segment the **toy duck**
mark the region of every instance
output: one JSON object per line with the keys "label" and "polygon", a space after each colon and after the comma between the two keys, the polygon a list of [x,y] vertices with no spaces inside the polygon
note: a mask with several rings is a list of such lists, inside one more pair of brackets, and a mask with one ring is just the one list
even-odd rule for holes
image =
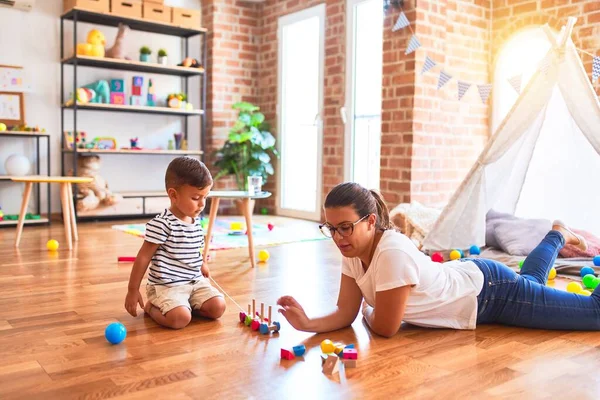
{"label": "toy duck", "polygon": [[105,37],[103,33],[98,30],[92,29],[88,34],[86,43],[77,43],[77,55],[83,55],[95,57],[105,57]]}

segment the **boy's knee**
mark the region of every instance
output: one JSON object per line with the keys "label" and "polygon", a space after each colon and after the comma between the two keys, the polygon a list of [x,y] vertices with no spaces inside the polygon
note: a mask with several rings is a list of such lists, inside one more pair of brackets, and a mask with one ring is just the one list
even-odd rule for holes
{"label": "boy's knee", "polygon": [[187,326],[190,322],[192,318],[191,312],[185,307],[178,307],[168,312],[165,316],[169,323],[171,328],[176,329],[181,329]]}
{"label": "boy's knee", "polygon": [[221,317],[224,313],[226,308],[226,303],[222,297],[214,297],[209,300],[202,305],[201,309],[205,314],[208,318],[217,319]]}

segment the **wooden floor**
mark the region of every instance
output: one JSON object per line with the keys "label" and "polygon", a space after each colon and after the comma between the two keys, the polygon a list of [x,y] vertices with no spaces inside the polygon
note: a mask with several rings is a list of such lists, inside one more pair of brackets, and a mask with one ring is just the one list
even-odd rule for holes
{"label": "wooden floor", "polygon": [[[57,223],[49,227],[25,227],[20,252],[13,249],[14,229],[0,229],[0,398],[68,399],[73,398],[207,399],[344,398],[367,399],[485,399],[507,398],[511,399],[594,398],[600,393],[600,333],[554,332],[485,325],[474,331],[422,329],[405,325],[395,337],[388,339],[372,336],[359,317],[351,328],[321,336],[296,332],[283,320],[280,335],[263,336],[239,325],[236,306],[227,299],[228,309],[222,319],[214,322],[195,320],[185,329],[178,331],[163,329],[141,313],[136,319],[128,315],[123,306],[131,264],[117,264],[116,257],[135,255],[142,239],[110,229],[110,223],[80,225],[80,242],[73,252],[62,250],[53,254],[44,249],[49,238],[62,239],[62,227]],[[246,305],[252,297],[272,305],[280,295],[295,295],[309,313],[322,313],[335,302],[340,276],[340,255],[329,241],[315,241],[271,247],[269,264],[250,269],[245,249],[218,252],[210,267],[214,277],[240,304]],[[347,343],[355,343],[359,351],[358,367],[327,378],[321,371],[319,343],[326,338]],[[109,345],[104,337],[104,328],[112,321],[121,321],[128,329],[127,339],[121,345]],[[280,360],[280,347],[306,343],[308,351],[304,358],[292,361]]]}

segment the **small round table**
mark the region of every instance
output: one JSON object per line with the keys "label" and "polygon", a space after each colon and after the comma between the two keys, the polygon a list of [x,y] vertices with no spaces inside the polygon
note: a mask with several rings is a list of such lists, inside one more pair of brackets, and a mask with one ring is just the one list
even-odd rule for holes
{"label": "small round table", "polygon": [[248,246],[251,266],[255,268],[255,255],[253,243],[252,228],[252,213],[251,200],[267,198],[271,196],[271,192],[260,192],[255,194],[251,194],[246,191],[211,191],[208,196],[211,200],[211,205],[209,215],[209,222],[205,239],[205,244],[203,258],[205,263],[207,262],[207,258],[209,251],[209,247],[214,223],[217,215],[220,199],[241,199],[243,204],[243,213],[246,221],[248,241]]}
{"label": "small round table", "polygon": [[25,219],[28,204],[33,184],[36,183],[60,183],[61,201],[65,231],[68,249],[72,249],[72,240],[78,241],[78,237],[73,200],[72,184],[87,183],[91,183],[94,178],[80,177],[46,176],[24,176],[22,177],[12,177],[11,180],[15,182],[21,182],[25,183],[25,188],[19,216],[15,245],[18,249],[20,241]]}

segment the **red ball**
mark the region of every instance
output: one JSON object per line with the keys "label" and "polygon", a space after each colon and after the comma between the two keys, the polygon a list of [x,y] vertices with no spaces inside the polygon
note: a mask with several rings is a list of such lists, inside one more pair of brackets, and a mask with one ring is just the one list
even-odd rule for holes
{"label": "red ball", "polygon": [[441,253],[433,253],[431,257],[432,261],[436,262],[441,263],[445,260],[444,259]]}
{"label": "red ball", "polygon": [[274,225],[270,223],[267,225],[269,231],[272,231],[274,227]]}

